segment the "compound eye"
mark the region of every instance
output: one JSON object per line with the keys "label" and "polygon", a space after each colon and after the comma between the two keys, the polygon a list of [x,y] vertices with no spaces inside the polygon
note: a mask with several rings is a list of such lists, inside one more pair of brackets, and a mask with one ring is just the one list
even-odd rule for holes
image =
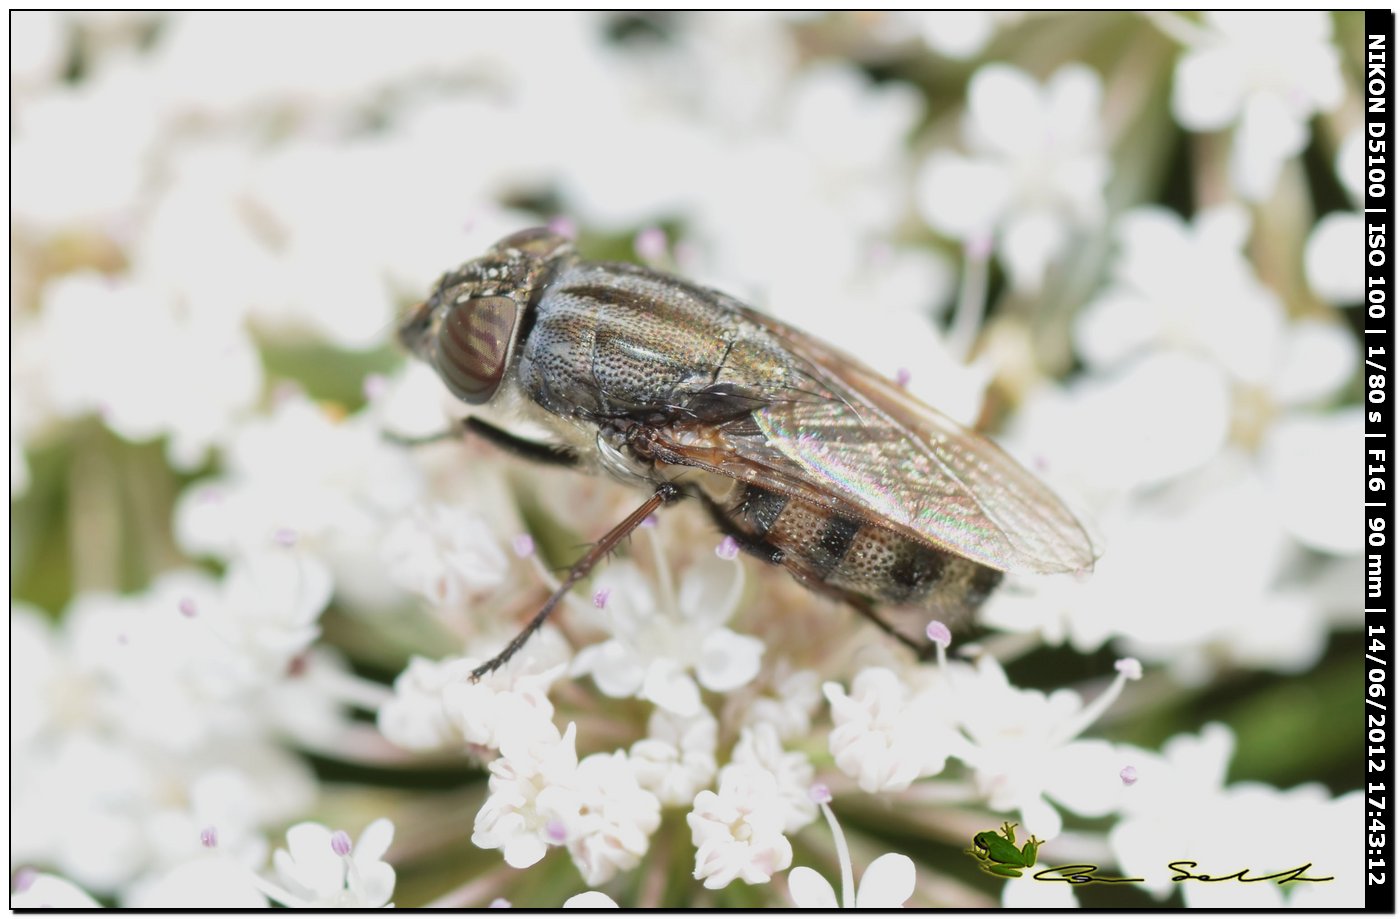
{"label": "compound eye", "polygon": [[437,337],[437,362],[439,374],[455,396],[469,403],[481,404],[490,400],[500,385],[507,365],[518,314],[517,305],[511,298],[494,296],[469,299],[452,307],[442,320]]}

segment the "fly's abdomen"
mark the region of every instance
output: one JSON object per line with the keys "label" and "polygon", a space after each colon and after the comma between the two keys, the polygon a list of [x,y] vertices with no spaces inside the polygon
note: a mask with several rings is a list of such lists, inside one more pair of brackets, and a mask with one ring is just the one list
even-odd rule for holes
{"label": "fly's abdomen", "polygon": [[976,611],[1002,578],[1001,572],[903,536],[889,529],[753,485],[740,485],[726,505],[714,505],[719,521],[748,551],[784,566],[802,581],[859,596],[881,604],[922,607],[954,619]]}

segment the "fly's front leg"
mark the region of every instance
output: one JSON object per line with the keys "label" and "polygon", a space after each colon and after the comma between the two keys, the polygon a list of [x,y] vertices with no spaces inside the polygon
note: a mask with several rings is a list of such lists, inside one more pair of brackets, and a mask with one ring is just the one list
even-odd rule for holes
{"label": "fly's front leg", "polygon": [[571,569],[560,585],[528,623],[498,655],[475,669],[470,676],[473,682],[501,667],[514,655],[543,624],[568,592],[614,549],[659,508],[680,498],[682,493],[679,487],[668,482],[658,486],[652,496],[600,539]]}
{"label": "fly's front leg", "polygon": [[560,446],[539,443],[522,438],[496,427],[476,417],[469,417],[464,420],[464,427],[500,448],[528,460],[547,465],[555,465],[573,468],[580,465],[579,457],[571,450]]}
{"label": "fly's front leg", "polygon": [[[581,464],[576,453],[564,447],[531,441],[512,434],[475,417],[468,417],[462,420],[462,429],[475,434],[507,452],[528,460],[547,465],[555,465],[573,468]],[[459,430],[449,429],[438,433],[417,437],[408,437],[391,433],[384,435],[388,441],[407,447],[417,447],[458,438],[462,434]]]}

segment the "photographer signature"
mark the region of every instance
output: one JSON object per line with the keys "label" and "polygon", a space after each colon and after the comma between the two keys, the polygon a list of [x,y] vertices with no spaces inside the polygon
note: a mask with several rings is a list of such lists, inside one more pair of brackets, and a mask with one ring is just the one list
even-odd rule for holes
{"label": "photographer signature", "polygon": [[[1236,881],[1242,883],[1252,883],[1274,881],[1280,886],[1293,882],[1320,882],[1333,881],[1334,877],[1307,877],[1303,873],[1312,868],[1312,863],[1266,875],[1251,876],[1251,868],[1243,868],[1230,874],[1214,875],[1207,873],[1193,873],[1193,869],[1199,868],[1199,862],[1188,860],[1179,860],[1168,863],[1167,867],[1175,874],[1169,879],[1173,882],[1193,881],[1208,882]],[[1101,877],[1097,875],[1098,866],[1091,864],[1072,864],[1043,869],[1033,875],[1036,880],[1074,884],[1107,883],[1142,883],[1144,878]]]}

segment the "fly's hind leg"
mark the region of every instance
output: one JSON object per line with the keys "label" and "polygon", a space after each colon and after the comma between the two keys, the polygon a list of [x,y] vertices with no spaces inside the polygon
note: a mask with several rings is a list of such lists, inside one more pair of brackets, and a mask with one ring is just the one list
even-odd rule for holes
{"label": "fly's hind leg", "polygon": [[888,635],[913,651],[919,661],[931,660],[935,653],[935,646],[930,642],[920,642],[903,633],[881,616],[872,602],[864,596],[824,582],[818,578],[788,566],[794,575],[809,588],[839,601],[851,607],[874,624]]}
{"label": "fly's hind leg", "polygon": [[912,650],[919,661],[926,661],[934,656],[936,646],[930,642],[919,642],[909,637],[897,629],[882,617],[868,599],[857,595],[849,595],[842,591],[838,595],[841,599],[887,634]]}
{"label": "fly's hind leg", "polygon": [[572,567],[559,586],[527,624],[500,653],[474,670],[471,675],[473,683],[508,662],[543,624],[570,590],[653,513],[659,508],[680,498],[682,493],[679,487],[668,482],[660,485],[646,501],[606,534]]}

